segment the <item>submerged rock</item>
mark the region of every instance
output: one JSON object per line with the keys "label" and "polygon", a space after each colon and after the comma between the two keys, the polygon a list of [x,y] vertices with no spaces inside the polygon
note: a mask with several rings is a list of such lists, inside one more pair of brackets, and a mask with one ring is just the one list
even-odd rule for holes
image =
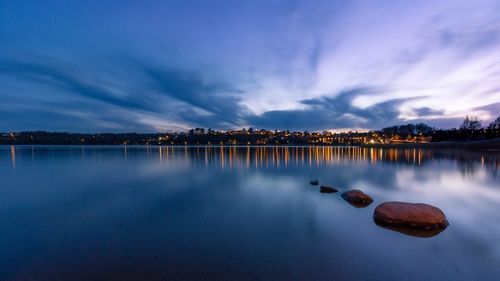
{"label": "submerged rock", "polygon": [[354,190],[350,190],[345,192],[341,194],[342,198],[352,205],[359,208],[367,207],[369,205],[373,202],[373,199],[368,195],[359,190],[355,189]]}
{"label": "submerged rock", "polygon": [[320,192],[323,193],[333,193],[338,192],[338,190],[332,187],[326,186],[322,186],[324,185],[320,186]]}
{"label": "submerged rock", "polygon": [[427,237],[434,236],[446,228],[449,224],[444,213],[438,208],[427,204],[419,203],[393,202],[385,202],[375,208],[373,218],[377,224],[406,234],[413,235],[410,233],[405,233],[412,229],[412,233],[418,230],[421,235],[415,235],[413,236]]}
{"label": "submerged rock", "polygon": [[319,185],[319,181],[317,180],[313,180],[309,182],[311,185]]}

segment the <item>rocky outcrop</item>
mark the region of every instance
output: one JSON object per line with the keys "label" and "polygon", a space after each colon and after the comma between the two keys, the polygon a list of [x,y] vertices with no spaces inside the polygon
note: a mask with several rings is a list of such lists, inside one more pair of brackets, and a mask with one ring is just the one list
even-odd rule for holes
{"label": "rocky outcrop", "polygon": [[419,230],[422,235],[415,235],[417,236],[426,237],[433,236],[445,229],[449,224],[445,215],[439,208],[427,204],[419,203],[393,202],[385,202],[375,208],[373,216],[374,221],[379,225],[383,226],[411,235],[413,234],[404,232],[412,229],[415,234],[415,230]]}
{"label": "rocky outcrop", "polygon": [[368,195],[359,190],[355,189],[354,190],[350,190],[345,192],[341,194],[342,198],[352,205],[359,208],[367,207],[369,205],[373,202],[373,199]]}
{"label": "rocky outcrop", "polygon": [[326,186],[322,186],[324,185],[320,186],[320,192],[323,193],[334,193],[338,192],[338,190],[332,187]]}

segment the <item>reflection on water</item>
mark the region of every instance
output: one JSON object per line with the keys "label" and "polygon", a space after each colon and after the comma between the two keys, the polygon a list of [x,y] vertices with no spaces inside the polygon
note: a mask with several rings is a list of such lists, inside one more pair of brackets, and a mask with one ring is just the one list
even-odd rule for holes
{"label": "reflection on water", "polygon": [[[444,160],[456,160],[463,174],[472,174],[478,165],[491,168],[492,172],[498,171],[500,167],[500,154],[496,155],[491,153],[480,154],[476,153],[465,154],[461,151],[439,151],[424,149],[391,149],[348,147],[285,147],[281,146],[271,147],[255,147],[251,146],[243,147],[209,147],[149,147],[145,150],[148,156],[156,153],[160,161],[177,161],[179,157],[190,161],[195,164],[203,163],[209,167],[218,166],[225,168],[253,168],[270,167],[275,168],[286,167],[290,165],[316,167],[327,165],[336,165],[347,161],[362,164],[377,164],[377,162],[392,163],[423,166],[427,161]],[[127,147],[123,147],[126,156]],[[179,149],[184,151],[179,154]]]}
{"label": "reflection on water", "polygon": [[[0,280],[407,280],[409,275],[416,280],[495,280],[500,274],[500,242],[500,213],[499,154],[490,152],[468,152],[452,150],[390,149],[347,147],[293,147],[213,146],[201,147],[141,146],[0,146],[0,275]],[[444,211],[450,223],[448,229],[438,235],[398,229],[388,230],[374,224],[372,218],[374,207],[385,201],[421,202],[435,205]],[[352,208],[339,194],[354,187],[373,197],[374,202],[366,208]],[[331,194],[320,193],[319,186],[308,185],[311,179],[339,189],[339,193]],[[401,233],[428,238],[419,239]]]}
{"label": "reflection on water", "polygon": [[[160,162],[179,161],[188,161],[195,165],[202,164],[211,167],[218,166],[222,168],[255,168],[268,167],[275,168],[286,167],[290,165],[316,167],[327,165],[334,165],[349,162],[361,164],[377,164],[377,162],[390,163],[421,166],[430,161],[455,161],[464,175],[473,173],[478,168],[486,168],[496,175],[500,169],[500,152],[467,152],[456,150],[437,150],[412,148],[408,149],[401,149],[391,148],[387,149],[377,148],[347,147],[311,147],[289,146],[264,147],[252,146],[196,146],[192,147],[186,146],[182,147],[168,146],[125,146],[117,147],[91,146],[87,147],[81,146],[81,158],[96,157],[102,157],[101,153],[108,153],[112,150],[116,155],[121,151],[125,160],[129,150],[134,151],[136,157],[140,154],[148,159],[157,158]],[[35,152],[46,154],[47,150],[56,149],[63,151],[73,151],[75,147],[39,146],[29,146],[30,157],[35,158]],[[16,151],[15,146],[10,146],[10,151],[13,169],[16,162]],[[27,146],[22,149],[22,153],[27,153]]]}
{"label": "reflection on water", "polygon": [[427,229],[418,229],[406,227],[385,225],[375,221],[376,224],[381,227],[390,230],[405,234],[406,235],[423,238],[428,238],[433,237],[444,231],[447,228],[436,228],[425,230]]}
{"label": "reflection on water", "polygon": [[16,161],[15,163],[16,158],[15,153],[15,147],[12,145],[10,148],[11,157],[12,161],[12,165],[13,169],[15,169],[15,165]]}
{"label": "reflection on water", "polygon": [[[273,167],[279,168],[291,165],[304,166],[313,166],[332,165],[348,161],[362,164],[366,163],[373,164],[381,162],[415,165],[423,165],[426,161],[456,159],[460,163],[467,166],[469,171],[473,171],[475,164],[479,163],[483,166],[491,166],[495,169],[500,169],[500,159],[496,155],[486,154],[477,154],[463,155],[457,156],[457,151],[449,151],[445,153],[422,149],[391,149],[348,147],[285,147],[281,146],[271,147],[255,147],[251,146],[243,147],[209,147],[149,147],[145,150],[148,155],[156,153],[158,158],[162,161],[174,160],[175,154],[179,157],[184,157],[184,160],[189,160],[197,164],[201,162],[208,166],[219,166],[223,168],[244,167],[248,168]],[[128,148],[124,147],[124,154]],[[179,149],[185,153],[179,153]]]}

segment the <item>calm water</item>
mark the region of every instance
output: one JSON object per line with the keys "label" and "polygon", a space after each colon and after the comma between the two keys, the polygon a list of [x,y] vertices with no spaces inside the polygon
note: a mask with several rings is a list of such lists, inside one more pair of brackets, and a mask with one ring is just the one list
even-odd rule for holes
{"label": "calm water", "polygon": [[[319,148],[283,147],[108,147],[0,146],[0,280],[345,280],[499,280],[500,272],[500,156],[494,152],[468,153],[411,149],[407,150],[324,147]],[[451,224],[445,231],[432,238],[417,238],[379,227],[372,220],[373,208],[387,200],[431,203],[442,208]],[[318,187],[307,184],[312,178],[344,190],[357,187],[376,199],[368,208],[356,208],[348,204],[338,194],[321,194]]]}

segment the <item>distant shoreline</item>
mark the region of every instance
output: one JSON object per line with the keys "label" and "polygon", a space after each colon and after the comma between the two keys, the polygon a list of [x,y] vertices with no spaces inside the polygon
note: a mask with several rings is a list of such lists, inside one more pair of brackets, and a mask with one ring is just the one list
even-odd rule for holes
{"label": "distant shoreline", "polygon": [[243,144],[209,144],[205,145],[197,144],[121,144],[56,144],[52,143],[22,144],[10,144],[6,143],[0,144],[0,146],[82,146],[92,147],[97,146],[118,147],[122,146],[135,147],[151,146],[156,147],[164,146],[173,147],[351,147],[374,148],[400,148],[404,149],[411,148],[427,148],[432,149],[436,148],[441,149],[460,149],[489,151],[496,152],[500,152],[500,138],[495,139],[468,141],[436,142],[420,143],[369,144],[351,145],[331,145],[319,144],[315,145],[309,144],[265,144],[267,145],[251,144],[247,145]]}
{"label": "distant shoreline", "polygon": [[500,151],[500,137],[495,139],[482,140],[466,141],[455,141],[439,142],[417,143],[410,143],[388,144],[363,144],[359,147],[374,148],[432,148],[455,149],[464,149],[483,150],[487,150]]}

